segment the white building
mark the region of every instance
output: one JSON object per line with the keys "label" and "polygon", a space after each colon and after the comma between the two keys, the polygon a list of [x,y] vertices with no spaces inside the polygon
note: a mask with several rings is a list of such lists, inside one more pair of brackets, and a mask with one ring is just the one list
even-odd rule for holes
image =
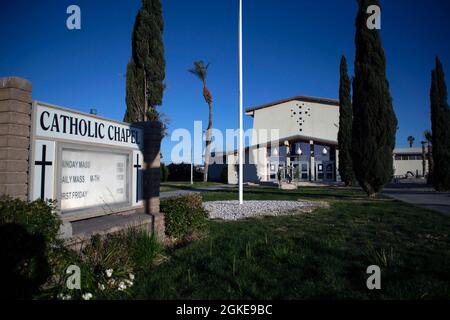
{"label": "white building", "polygon": [[[339,181],[338,164],[339,153],[337,139],[339,127],[339,100],[302,96],[294,97],[246,109],[246,115],[253,118],[253,131],[251,145],[245,149],[244,182],[269,182],[278,180],[278,174],[282,178],[290,178],[295,181],[330,182]],[[423,176],[422,149],[398,149],[394,151],[394,160],[395,176]],[[232,184],[237,183],[237,166],[238,160],[237,151],[226,153],[228,172],[228,182]],[[210,179],[216,179],[224,168],[219,163],[210,167]],[[425,174],[429,165],[425,163]]]}
{"label": "white building", "polygon": [[420,177],[424,176],[423,170],[425,170],[425,175],[428,174],[428,154],[425,150],[425,161],[423,161],[423,152],[422,148],[400,148],[394,150],[394,171],[395,176],[402,177],[408,176],[409,177]]}

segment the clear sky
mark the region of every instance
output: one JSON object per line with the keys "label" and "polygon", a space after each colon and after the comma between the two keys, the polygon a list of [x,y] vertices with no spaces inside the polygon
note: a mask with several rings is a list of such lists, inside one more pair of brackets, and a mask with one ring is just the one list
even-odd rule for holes
{"label": "clear sky", "polygon": [[[136,13],[140,6],[140,0],[38,0],[1,1],[0,8],[1,45],[0,58],[0,76],[20,76],[32,81],[34,99],[88,112],[94,106],[99,115],[122,120],[125,108],[125,71],[131,52],[131,33]],[[351,75],[353,71],[354,49],[354,22],[357,8],[356,0],[244,0],[244,63],[245,107],[252,106],[296,95],[310,95],[331,98],[338,98],[339,62],[342,53],[347,56]],[[208,81],[214,100],[214,127],[224,130],[238,127],[237,38],[237,0],[163,0],[165,24],[166,74],[166,89],[163,106],[159,109],[170,119],[169,134],[176,128],[193,129],[194,120],[207,121],[207,107],[203,99],[201,83],[187,71],[195,60],[204,60],[211,63]],[[429,99],[430,75],[435,55],[440,55],[450,84],[450,2],[446,0],[383,0],[382,37],[387,59],[387,72],[399,124],[397,146],[407,146],[406,136],[416,136],[416,146],[420,145],[423,131],[429,128]],[[66,28],[66,8],[72,4],[80,5],[82,15],[82,30],[70,31]],[[169,136],[162,144],[163,161],[170,162],[171,141]],[[246,128],[252,127],[251,117],[244,120]]]}

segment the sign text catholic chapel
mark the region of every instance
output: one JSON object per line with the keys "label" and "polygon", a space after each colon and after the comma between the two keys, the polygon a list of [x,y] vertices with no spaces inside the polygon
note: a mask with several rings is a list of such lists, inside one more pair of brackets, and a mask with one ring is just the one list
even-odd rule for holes
{"label": "sign text catholic chapel", "polygon": [[142,129],[126,124],[38,102],[35,102],[33,116],[32,155],[30,188],[31,186],[30,200],[39,199],[56,199],[62,214],[67,220],[76,220],[98,215],[109,214],[115,211],[141,206],[142,190],[142,176],[141,171],[143,159],[143,134]]}

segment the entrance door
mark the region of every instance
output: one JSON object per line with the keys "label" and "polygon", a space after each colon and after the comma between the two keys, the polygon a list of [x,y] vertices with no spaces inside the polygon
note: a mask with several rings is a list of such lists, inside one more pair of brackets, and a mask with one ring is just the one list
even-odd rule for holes
{"label": "entrance door", "polygon": [[307,162],[294,161],[292,166],[293,170],[292,175],[294,181],[309,181],[309,163]]}
{"label": "entrance door", "polygon": [[325,161],[323,162],[318,162],[316,165],[317,181],[328,182],[336,181],[335,180],[335,163],[331,161]]}
{"label": "entrance door", "polygon": [[325,175],[324,177],[325,181],[335,181],[335,163],[333,162],[324,162]]}
{"label": "entrance door", "polygon": [[316,181],[320,181],[320,182],[324,181],[324,164],[321,162],[317,162],[316,165]]}
{"label": "entrance door", "polygon": [[268,181],[276,182],[277,180],[278,167],[278,163],[269,163],[268,166]]}
{"label": "entrance door", "polygon": [[300,165],[300,180],[305,181],[309,181],[309,163],[307,162],[301,162]]}

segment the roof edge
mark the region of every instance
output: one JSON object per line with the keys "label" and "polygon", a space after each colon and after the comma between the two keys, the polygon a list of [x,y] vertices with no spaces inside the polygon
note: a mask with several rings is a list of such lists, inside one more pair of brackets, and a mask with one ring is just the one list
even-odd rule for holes
{"label": "roof edge", "polygon": [[250,113],[254,111],[274,106],[280,104],[296,100],[304,102],[318,103],[322,104],[331,105],[339,107],[340,103],[339,104],[339,100],[335,99],[323,98],[319,97],[307,96],[295,96],[288,98],[279,100],[253,107],[250,107],[246,109],[246,113]]}

